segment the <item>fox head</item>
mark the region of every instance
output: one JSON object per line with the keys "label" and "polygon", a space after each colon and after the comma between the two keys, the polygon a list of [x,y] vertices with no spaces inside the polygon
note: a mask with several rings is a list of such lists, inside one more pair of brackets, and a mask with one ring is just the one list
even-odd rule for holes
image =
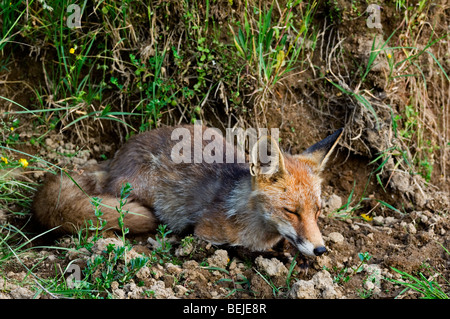
{"label": "fox head", "polygon": [[[268,223],[275,227],[278,232],[305,255],[318,256],[327,251],[317,223],[321,210],[321,179],[319,175],[342,135],[343,129],[339,129],[331,135],[310,147],[299,155],[283,154],[278,147],[277,142],[269,137],[261,138],[255,146],[252,153],[254,160],[250,167],[250,171],[252,175],[252,188],[258,191],[266,197],[264,217]],[[268,150],[268,144],[271,144],[270,166],[264,165],[256,155],[256,149],[262,147]]]}

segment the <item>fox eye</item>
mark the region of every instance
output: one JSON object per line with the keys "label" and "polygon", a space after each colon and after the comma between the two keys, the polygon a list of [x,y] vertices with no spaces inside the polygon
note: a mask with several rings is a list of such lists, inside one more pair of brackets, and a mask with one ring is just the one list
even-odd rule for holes
{"label": "fox eye", "polygon": [[284,210],[289,213],[292,214],[297,215],[297,212],[291,210],[285,207],[284,206]]}

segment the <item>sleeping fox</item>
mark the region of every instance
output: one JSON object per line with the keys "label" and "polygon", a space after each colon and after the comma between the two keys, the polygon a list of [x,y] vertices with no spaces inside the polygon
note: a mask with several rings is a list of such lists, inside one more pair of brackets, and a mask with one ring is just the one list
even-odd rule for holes
{"label": "sleeping fox", "polygon": [[[56,175],[48,173],[44,183],[35,195],[32,208],[35,220],[48,229],[56,227],[60,232],[71,233],[84,226],[87,220],[94,220],[94,209],[91,202],[93,196],[101,198],[102,219],[106,220],[110,229],[120,231],[116,207],[122,186],[129,182],[133,189],[123,209],[129,212],[123,221],[131,234],[154,233],[159,223],[167,224],[171,230],[181,233],[191,231],[197,236],[214,244],[240,245],[255,251],[269,250],[282,239],[286,239],[304,255],[315,256],[323,254],[326,250],[317,222],[321,208],[321,179],[319,175],[342,134],[343,128],[307,149],[301,155],[292,155],[282,152],[273,138],[260,138],[254,147],[271,146],[271,156],[276,162],[276,169],[264,170],[265,166],[257,157],[254,161],[225,161],[225,152],[231,149],[229,141],[222,140],[223,149],[215,150],[215,158],[223,158],[223,161],[205,161],[179,162],[173,160],[173,149],[177,143],[173,137],[174,127],[163,127],[134,136],[120,148],[112,159],[86,168],[80,173],[73,173],[70,179],[66,174]],[[195,125],[178,127],[194,136]],[[203,139],[201,147],[206,148],[209,142]],[[202,126],[202,133],[208,128]]]}

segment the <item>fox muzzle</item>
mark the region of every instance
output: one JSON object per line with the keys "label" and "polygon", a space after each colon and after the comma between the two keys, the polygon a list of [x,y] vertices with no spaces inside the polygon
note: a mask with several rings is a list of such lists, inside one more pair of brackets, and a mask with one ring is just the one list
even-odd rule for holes
{"label": "fox muzzle", "polygon": [[327,251],[326,247],[322,246],[321,246],[314,248],[313,253],[314,251],[315,256],[319,256],[323,254]]}

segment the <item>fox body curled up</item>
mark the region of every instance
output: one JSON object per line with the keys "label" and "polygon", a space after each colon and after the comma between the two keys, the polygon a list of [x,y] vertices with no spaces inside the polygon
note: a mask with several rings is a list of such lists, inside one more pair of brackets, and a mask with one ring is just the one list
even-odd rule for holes
{"label": "fox body curled up", "polygon": [[[121,186],[128,182],[133,189],[123,209],[129,211],[124,220],[125,226],[134,234],[154,232],[159,223],[167,224],[172,231],[181,232],[192,231],[196,236],[216,244],[242,245],[252,250],[266,250],[271,248],[284,237],[305,255],[320,255],[326,250],[317,222],[321,206],[321,180],[319,174],[342,134],[342,129],[310,147],[300,155],[292,155],[281,152],[273,139],[261,138],[256,144],[268,143],[274,146],[278,169],[262,174],[264,165],[257,160],[251,164],[235,162],[211,163],[175,163],[171,158],[171,151],[177,142],[171,139],[173,128],[164,127],[134,136],[118,150],[113,159],[86,167],[82,173],[75,173],[71,176],[48,174],[44,183],[35,196],[33,210],[35,219],[46,228],[58,227],[57,231],[71,233],[84,226],[87,220],[95,219],[91,197],[101,197],[102,219],[106,219],[108,228],[119,231],[117,207]],[[192,135],[194,134],[194,126],[184,126]],[[224,157],[227,144],[224,139],[223,154],[219,152]],[[211,142],[202,141],[203,148]]]}

